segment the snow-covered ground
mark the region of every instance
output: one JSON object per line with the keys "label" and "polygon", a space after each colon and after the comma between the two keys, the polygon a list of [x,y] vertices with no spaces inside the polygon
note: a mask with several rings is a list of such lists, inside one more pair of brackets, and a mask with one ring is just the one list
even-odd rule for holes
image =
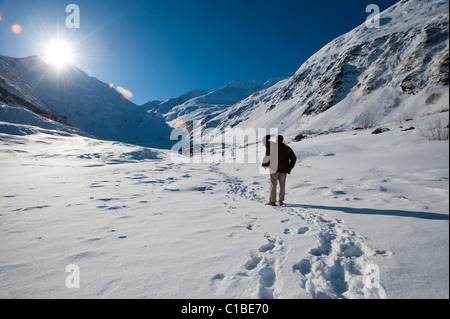
{"label": "snow-covered ground", "polygon": [[[430,141],[423,137],[425,130],[440,116],[447,126],[447,112],[400,124],[389,124],[390,131],[377,135],[371,134],[372,130],[341,132],[290,143],[298,157],[297,167],[288,178],[286,207],[274,207],[263,205],[268,195],[268,176],[259,174],[259,163],[173,163],[169,152],[42,130],[30,135],[0,134],[0,174],[2,181],[0,193],[0,298],[449,298],[449,141]],[[79,266],[80,288],[66,288],[66,267],[72,264]],[[378,275],[380,286],[371,288],[365,281]],[[417,129],[403,131],[412,125]]]}

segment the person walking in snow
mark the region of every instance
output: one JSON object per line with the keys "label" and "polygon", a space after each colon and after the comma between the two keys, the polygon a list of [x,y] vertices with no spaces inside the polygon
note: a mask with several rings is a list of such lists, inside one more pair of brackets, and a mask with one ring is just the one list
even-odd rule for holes
{"label": "person walking in snow", "polygon": [[280,189],[278,199],[279,205],[283,205],[285,198],[285,189],[287,174],[290,174],[296,163],[297,158],[292,149],[284,143],[284,138],[281,134],[277,136],[276,142],[270,142],[271,135],[266,135],[262,141],[266,148],[266,153],[262,165],[265,168],[270,170],[270,195],[268,205],[275,206],[277,189],[278,182],[280,185]]}

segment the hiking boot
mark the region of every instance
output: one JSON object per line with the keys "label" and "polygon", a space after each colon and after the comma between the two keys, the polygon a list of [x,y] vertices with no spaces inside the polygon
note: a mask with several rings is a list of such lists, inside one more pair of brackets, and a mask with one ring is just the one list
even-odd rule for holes
{"label": "hiking boot", "polygon": [[280,206],[283,206],[284,204],[283,200],[282,202],[281,200],[279,203]]}
{"label": "hiking boot", "polygon": [[265,204],[267,205],[276,206],[276,203],[274,202],[270,202],[270,201]]}

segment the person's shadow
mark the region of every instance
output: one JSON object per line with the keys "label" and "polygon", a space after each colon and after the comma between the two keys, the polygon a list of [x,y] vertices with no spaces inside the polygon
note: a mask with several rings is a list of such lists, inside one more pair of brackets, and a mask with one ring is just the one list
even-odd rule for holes
{"label": "person's shadow", "polygon": [[385,210],[380,209],[358,208],[347,207],[331,206],[314,205],[300,204],[285,204],[285,206],[290,207],[299,207],[309,209],[315,209],[336,211],[340,211],[345,213],[354,214],[377,215],[386,215],[404,217],[408,217],[424,219],[433,220],[449,220],[449,215],[445,214],[427,212],[411,211],[387,209]]}

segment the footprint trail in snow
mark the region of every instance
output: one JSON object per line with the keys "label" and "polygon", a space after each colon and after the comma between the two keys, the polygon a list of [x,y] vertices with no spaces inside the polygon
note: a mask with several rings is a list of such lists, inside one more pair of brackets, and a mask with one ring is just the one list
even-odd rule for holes
{"label": "footprint trail in snow", "polygon": [[[220,281],[220,285],[215,285],[216,292],[230,295],[237,286],[252,287],[248,292],[254,298],[289,298],[294,297],[317,298],[386,298],[386,294],[382,286],[376,287],[366,287],[365,282],[368,276],[367,268],[371,263],[371,258],[380,257],[389,257],[390,253],[372,249],[365,244],[363,237],[345,225],[342,220],[330,218],[324,214],[310,211],[303,208],[285,206],[281,207],[259,206],[264,203],[264,198],[260,189],[245,185],[241,179],[223,172],[217,165],[210,170],[222,176],[227,185],[227,196],[232,204],[229,210],[239,211],[237,208],[243,200],[252,201],[258,210],[268,210],[279,219],[278,233],[274,236],[263,230],[266,243],[250,251],[248,257],[234,273],[223,275]],[[263,217],[253,219],[252,229],[264,227]],[[289,281],[296,278],[296,288]],[[293,289],[297,289],[297,294],[293,293]]]}

